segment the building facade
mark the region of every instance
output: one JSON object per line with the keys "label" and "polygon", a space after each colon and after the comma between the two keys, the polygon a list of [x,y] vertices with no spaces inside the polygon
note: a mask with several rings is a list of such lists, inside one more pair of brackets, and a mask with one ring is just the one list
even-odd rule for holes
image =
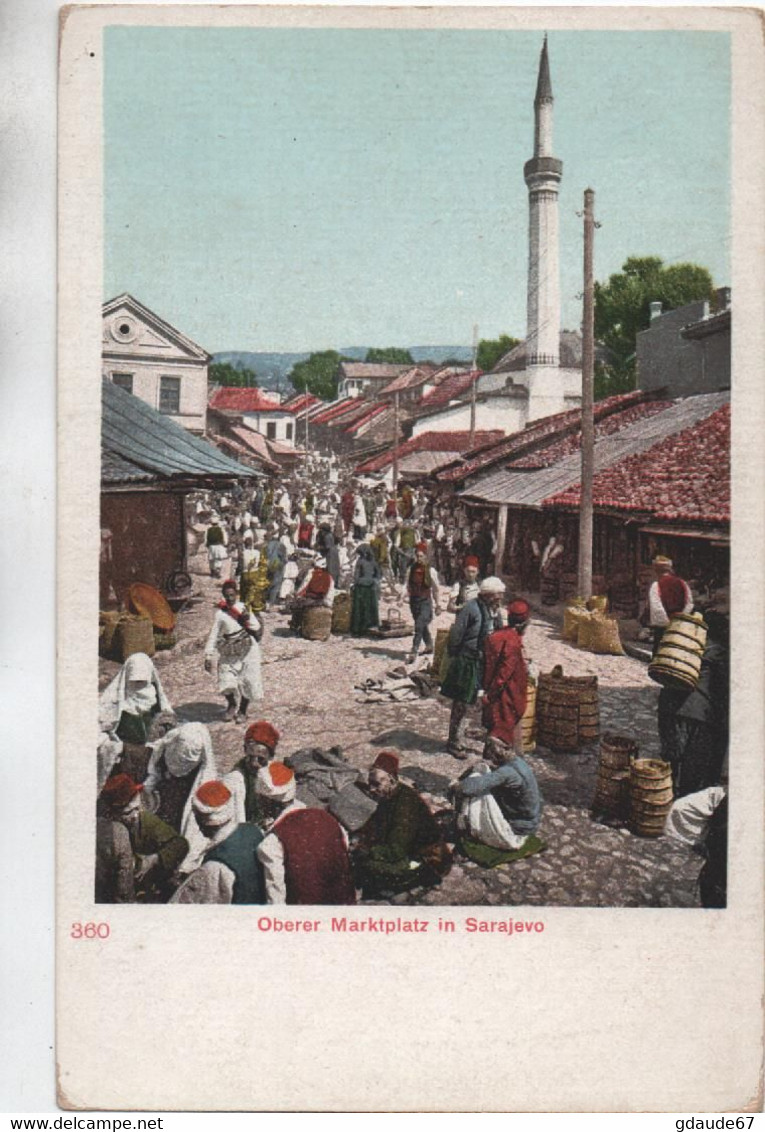
{"label": "building facade", "polygon": [[192,432],[200,435],[205,432],[208,390],[208,369],[211,358],[206,351],[130,295],[124,294],[106,302],[103,307],[102,348],[102,375],[115,385],[136,396],[150,407]]}

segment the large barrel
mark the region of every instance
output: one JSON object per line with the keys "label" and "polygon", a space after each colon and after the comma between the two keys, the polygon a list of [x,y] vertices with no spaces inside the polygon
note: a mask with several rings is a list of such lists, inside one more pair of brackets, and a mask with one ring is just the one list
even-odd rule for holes
{"label": "large barrel", "polygon": [[670,764],[659,760],[645,759],[637,759],[632,762],[630,776],[630,827],[634,833],[646,837],[660,837],[663,833],[666,820],[672,805],[673,795],[671,768]]}
{"label": "large barrel", "polygon": [[649,666],[648,672],[650,677],[662,686],[689,689],[693,689],[697,684],[707,637],[707,626],[700,613],[689,614],[678,614],[671,619],[663,634],[657,651]]}
{"label": "large barrel", "polygon": [[599,732],[599,714],[597,677],[565,677],[558,667],[548,674],[541,674],[539,679],[537,705],[537,740],[540,745],[555,751],[576,751],[582,746],[597,739]]}
{"label": "large barrel", "polygon": [[530,753],[534,751],[536,747],[536,707],[537,689],[534,684],[529,683],[527,687],[527,705],[521,720],[523,748],[524,753]]}

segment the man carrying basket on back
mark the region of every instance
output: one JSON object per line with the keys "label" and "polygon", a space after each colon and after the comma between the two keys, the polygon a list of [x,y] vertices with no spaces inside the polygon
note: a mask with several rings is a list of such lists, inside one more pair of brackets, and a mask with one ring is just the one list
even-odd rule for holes
{"label": "man carrying basket on back", "polygon": [[653,633],[653,655],[657,652],[663,633],[672,617],[679,613],[690,614],[694,603],[690,588],[686,582],[674,573],[672,560],[665,556],[657,555],[652,562],[656,578],[649,588],[647,603],[640,620],[642,625],[648,625]]}

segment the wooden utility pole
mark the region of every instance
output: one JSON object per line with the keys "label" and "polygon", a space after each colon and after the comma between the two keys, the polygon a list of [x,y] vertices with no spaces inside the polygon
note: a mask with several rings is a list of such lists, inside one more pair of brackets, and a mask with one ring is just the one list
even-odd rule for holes
{"label": "wooden utility pole", "polygon": [[593,402],[594,398],[594,271],[593,267],[594,251],[594,191],[588,188],[584,194],[584,283],[582,337],[581,461],[580,523],[579,530],[578,577],[578,595],[586,600],[592,596],[593,522],[594,430]]}
{"label": "wooden utility pole", "polygon": [[399,422],[399,391],[394,392],[394,406],[393,451],[393,481],[392,486],[394,499],[397,493],[398,481],[398,456],[397,452],[398,448]]}
{"label": "wooden utility pole", "polygon": [[472,365],[473,379],[471,383],[470,438],[470,447],[472,448],[474,444],[474,440],[476,417],[476,381],[474,376],[477,366],[478,332],[478,324],[473,326],[473,344]]}

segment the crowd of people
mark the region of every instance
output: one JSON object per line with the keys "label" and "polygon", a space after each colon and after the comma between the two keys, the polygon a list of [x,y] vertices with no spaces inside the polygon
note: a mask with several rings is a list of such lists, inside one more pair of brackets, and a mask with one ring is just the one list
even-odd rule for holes
{"label": "crowd of people", "polygon": [[[493,569],[494,544],[489,525],[469,522],[459,506],[449,514],[423,491],[406,486],[395,495],[384,486],[339,479],[336,462],[312,456],[312,464],[283,484],[259,485],[250,495],[239,485],[228,495],[205,493],[196,497],[191,523],[203,535],[210,575],[222,582],[204,652],[204,664],[224,701],[221,719],[245,726],[242,758],[230,773],[218,773],[209,730],[203,723],[178,723],[150,657],[131,655],[100,698],[96,896],[102,902],[350,904],[440,882],[449,871],[455,847],[480,864],[510,861],[545,848],[537,836],[543,804],[538,782],[523,753],[522,724],[530,675],[522,641],[532,611],[526,601],[509,595]],[[359,638],[379,628],[382,592],[393,601],[408,602],[414,628],[407,666],[435,653],[431,624],[444,607],[454,618],[438,672],[439,690],[452,704],[443,749],[459,763],[469,758],[464,729],[472,707],[485,728],[484,754],[450,785],[449,806],[436,815],[417,791],[399,779],[399,753],[388,749],[377,755],[360,787],[376,808],[362,828],[346,828],[329,810],[302,803],[291,762],[276,755],[281,736],[269,721],[248,722],[264,695],[260,661],[264,613],[284,612],[294,633],[303,633],[317,609],[332,617],[340,594],[350,606],[348,631]],[[727,736],[727,649],[723,620],[711,617],[702,677],[696,690],[682,697],[662,688],[658,713],[662,753],[672,765],[676,797],[720,787]],[[658,559],[645,615],[657,648],[664,628],[674,613],[692,608],[693,596],[667,559]]]}

